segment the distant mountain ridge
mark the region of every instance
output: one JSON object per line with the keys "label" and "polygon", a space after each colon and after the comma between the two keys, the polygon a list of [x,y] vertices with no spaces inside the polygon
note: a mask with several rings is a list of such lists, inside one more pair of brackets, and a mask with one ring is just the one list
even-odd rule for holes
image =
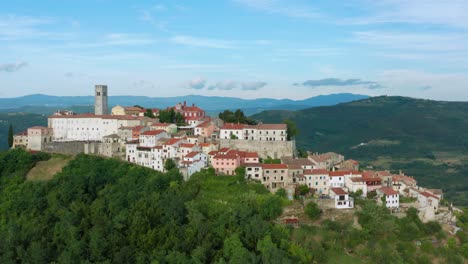
{"label": "distant mountain ridge", "polygon": [[[301,100],[260,98],[258,99],[244,99],[232,97],[208,96],[191,95],[172,97],[123,96],[109,96],[109,104],[111,107],[117,105],[127,106],[140,105],[144,107],[153,107],[160,108],[170,106],[185,101],[190,104],[194,103],[207,111],[217,111],[227,109],[249,109],[250,113],[258,112],[264,110],[280,109],[283,110],[295,110],[318,106],[334,105],[340,103],[353,101],[367,98],[370,96],[356,94],[344,93],[339,94],[322,95]],[[92,106],[94,103],[94,96],[55,96],[39,94],[36,94],[13,98],[0,98],[0,109],[14,109],[29,106],[40,106],[60,108],[64,108],[72,106]]]}

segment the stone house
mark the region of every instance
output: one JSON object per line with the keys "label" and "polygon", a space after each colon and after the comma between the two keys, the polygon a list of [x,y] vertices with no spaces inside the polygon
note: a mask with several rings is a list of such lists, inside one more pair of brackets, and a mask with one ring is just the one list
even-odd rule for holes
{"label": "stone house", "polygon": [[263,173],[262,184],[264,184],[266,188],[272,192],[276,192],[278,189],[287,187],[285,186],[290,183],[288,172],[288,166],[285,164],[262,164],[262,169]]}
{"label": "stone house", "polygon": [[337,187],[332,187],[334,188],[330,188],[330,198],[334,199],[335,203],[335,208],[340,209],[347,209],[354,208],[354,200],[351,196],[350,198],[348,191],[347,193],[343,188]]}
{"label": "stone house", "polygon": [[385,197],[385,206],[393,211],[394,210],[398,210],[399,206],[399,193],[396,191],[391,187],[383,187],[376,190],[378,199],[377,202],[381,204],[383,203],[382,199],[380,198]]}
{"label": "stone house", "polygon": [[306,171],[305,169],[303,174],[305,178],[306,184],[309,188],[312,188],[317,192],[315,193],[327,195],[329,194],[330,180],[329,171],[324,169],[312,169],[314,170],[307,169]]}

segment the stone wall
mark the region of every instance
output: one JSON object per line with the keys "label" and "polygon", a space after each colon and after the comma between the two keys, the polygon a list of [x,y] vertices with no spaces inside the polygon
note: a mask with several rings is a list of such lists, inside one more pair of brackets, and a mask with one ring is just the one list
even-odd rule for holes
{"label": "stone wall", "polygon": [[260,158],[266,158],[269,156],[273,158],[280,158],[283,156],[292,156],[295,151],[295,141],[254,141],[250,140],[220,139],[220,148],[228,147],[229,148],[244,151],[257,152]]}
{"label": "stone wall", "polygon": [[111,157],[117,152],[121,151],[120,143],[107,143],[97,142],[75,141],[69,142],[51,142],[45,143],[44,151],[50,153],[56,153],[61,154],[74,155],[82,153],[89,154],[97,154]]}

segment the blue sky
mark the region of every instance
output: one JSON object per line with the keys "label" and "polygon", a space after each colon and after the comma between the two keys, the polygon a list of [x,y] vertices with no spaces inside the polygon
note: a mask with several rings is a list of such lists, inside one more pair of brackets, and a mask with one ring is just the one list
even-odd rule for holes
{"label": "blue sky", "polygon": [[347,92],[374,95],[399,95],[442,100],[468,100],[468,1],[398,0],[297,1],[291,0],[163,1],[131,1],[91,0],[69,1],[36,0],[0,1],[0,97],[11,97],[37,93],[56,95],[92,95],[94,84],[108,84],[111,95],[171,96],[193,94],[256,98],[263,97],[299,99],[324,94]]}

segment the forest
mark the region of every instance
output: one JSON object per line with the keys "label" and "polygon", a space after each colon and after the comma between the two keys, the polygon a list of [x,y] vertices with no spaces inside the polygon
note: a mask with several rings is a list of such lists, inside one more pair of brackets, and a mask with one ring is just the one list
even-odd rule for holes
{"label": "forest", "polygon": [[[356,200],[360,208],[356,213],[358,224],[324,219],[310,206],[312,224],[301,224],[298,228],[276,221],[290,201],[286,200],[283,195],[271,194],[260,184],[248,181],[239,176],[215,176],[212,169],[205,170],[192,176],[188,181],[184,182],[177,169],[162,173],[117,160],[79,154],[49,181],[30,181],[25,178],[27,173],[37,162],[49,159],[52,155],[41,153],[32,154],[23,150],[16,149],[0,153],[0,263],[246,263],[433,263],[463,263],[468,255],[468,238],[465,231],[459,231],[456,236],[449,235],[435,222],[421,223],[413,209],[404,218],[397,218],[373,201]],[[468,214],[459,214],[459,226],[468,229]]]}

